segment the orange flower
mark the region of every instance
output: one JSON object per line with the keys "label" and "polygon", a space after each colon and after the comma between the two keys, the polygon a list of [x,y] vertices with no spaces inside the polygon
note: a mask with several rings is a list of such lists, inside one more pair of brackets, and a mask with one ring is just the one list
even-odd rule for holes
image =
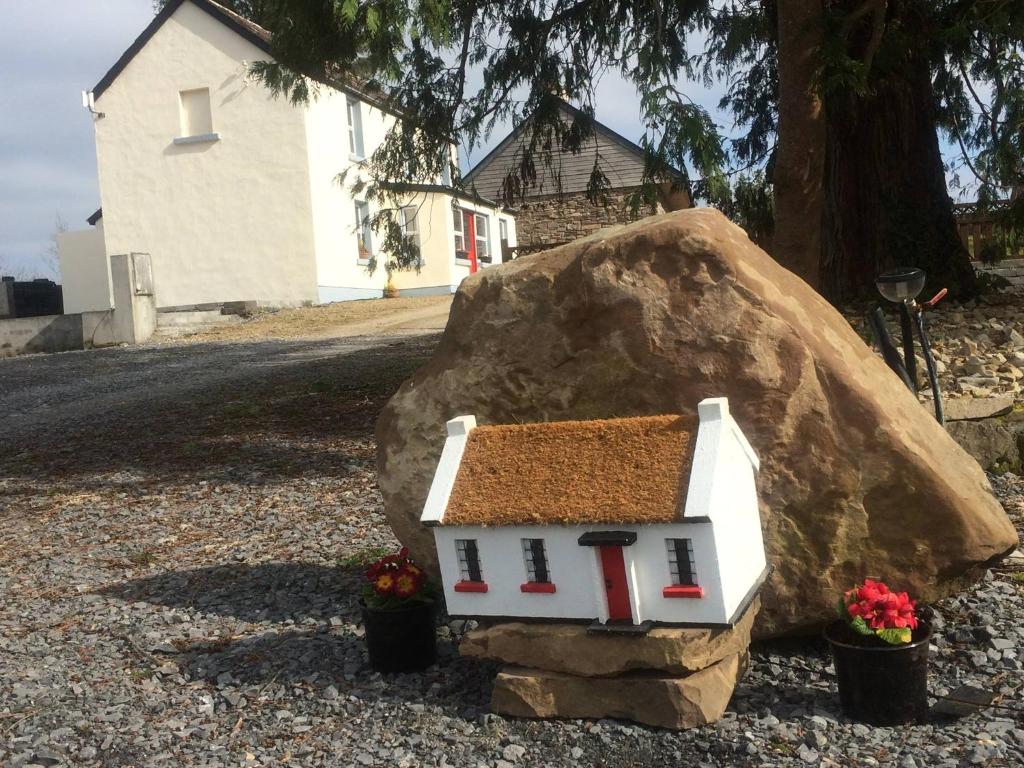
{"label": "orange flower", "polygon": [[417,591],[419,587],[419,578],[408,570],[404,570],[400,572],[395,580],[395,587],[394,591],[397,596],[401,598],[408,598],[413,596]]}
{"label": "orange flower", "polygon": [[384,572],[379,574],[373,584],[373,588],[379,596],[386,596],[390,594],[394,591],[396,581],[394,575],[390,572]]}

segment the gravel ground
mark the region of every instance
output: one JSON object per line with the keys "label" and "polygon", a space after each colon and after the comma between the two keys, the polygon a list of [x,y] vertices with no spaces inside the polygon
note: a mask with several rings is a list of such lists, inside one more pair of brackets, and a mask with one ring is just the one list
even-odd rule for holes
{"label": "gravel ground", "polygon": [[[5,415],[0,474],[0,766],[369,766],[772,765],[1015,766],[1024,763],[1023,676],[1019,652],[1024,642],[1024,585],[1021,574],[1003,569],[963,595],[937,605],[942,625],[935,641],[931,688],[941,694],[967,682],[996,692],[1005,709],[990,709],[954,723],[889,729],[852,724],[839,714],[825,649],[815,640],[760,645],[724,719],[713,727],[678,734],[609,721],[530,722],[505,719],[486,713],[494,667],[457,657],[458,621],[440,628],[441,663],[422,674],[382,678],[367,668],[356,600],[360,563],[395,543],[384,521],[374,479],[372,426],[378,410],[397,384],[428,357],[436,336],[405,339],[178,345],[0,360],[0,407]],[[1024,480],[1008,473],[992,481],[1018,526],[1024,526]]]}

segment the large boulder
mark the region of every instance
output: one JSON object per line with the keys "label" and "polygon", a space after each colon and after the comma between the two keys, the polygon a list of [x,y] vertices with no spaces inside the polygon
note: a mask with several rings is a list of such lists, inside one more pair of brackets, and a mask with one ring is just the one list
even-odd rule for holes
{"label": "large boulder", "polygon": [[760,603],[756,600],[732,628],[697,628],[657,627],[640,636],[623,633],[596,633],[588,631],[587,625],[538,622],[521,622],[501,623],[472,630],[463,637],[459,650],[463,656],[500,661],[511,665],[589,677],[607,677],[643,671],[654,671],[673,676],[685,675],[709,667],[730,656],[746,653],[750,642],[751,628]]}
{"label": "large boulder", "polygon": [[483,424],[679,413],[693,418],[700,399],[727,395],[732,412],[762,460],[758,485],[766,547],[775,571],[762,594],[763,606],[754,635],[763,636],[810,628],[831,616],[838,592],[869,575],[928,600],[943,596],[1017,546],[1017,535],[976,462],[964,452],[825,300],[748,240],[744,232],[713,209],[692,209],[653,217],[473,275],[461,284],[447,327],[433,359],[403,385],[382,412],[377,428],[379,477],[387,516],[399,538],[428,566],[435,562],[432,535],[417,523],[445,439],[445,420],[471,413]]}
{"label": "large boulder", "polygon": [[716,722],[723,714],[745,667],[746,654],[733,654],[707,668],[685,677],[667,677],[647,675],[629,675],[611,678],[588,678],[554,672],[512,667],[504,669],[496,676],[490,709],[497,714],[519,717],[542,718],[595,719],[612,718],[629,720],[653,726],[675,729],[693,728]]}

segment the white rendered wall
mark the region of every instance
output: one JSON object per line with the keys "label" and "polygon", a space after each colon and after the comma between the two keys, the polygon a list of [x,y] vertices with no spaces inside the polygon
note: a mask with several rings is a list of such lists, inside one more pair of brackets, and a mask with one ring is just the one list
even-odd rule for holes
{"label": "white rendered wall", "polygon": [[[598,547],[578,545],[578,537],[588,531],[636,531],[638,541],[622,548],[628,581],[634,622],[649,620],[676,623],[725,623],[732,617],[725,607],[710,522],[662,525],[534,526],[515,528],[442,526],[433,528],[449,614],[458,615],[489,616],[519,616],[528,618],[607,619],[608,613]],[[704,590],[703,598],[665,598],[662,590],[671,584],[666,538],[690,538],[692,543],[697,581]],[[550,578],[557,588],[555,593],[523,593],[519,586],[527,581],[521,538],[541,538],[545,540]],[[452,586],[460,580],[454,539],[477,539],[483,581],[488,585],[487,593],[455,592]]]}
{"label": "white rendered wall", "polygon": [[64,310],[64,314],[110,310],[113,306],[113,293],[109,260],[106,253],[103,227],[100,225],[90,229],[60,233],[57,237]]}
{"label": "white rendered wall", "polygon": [[[355,199],[349,189],[359,171],[359,162],[350,155],[347,113],[347,94],[320,86],[317,99],[309,104],[306,129],[309,152],[309,168],[316,253],[317,281],[320,302],[360,298],[381,297],[387,282],[382,260],[372,275],[359,262]],[[362,123],[364,152],[367,158],[381,142],[392,119],[379,110],[360,101],[359,106]],[[347,170],[348,174],[342,184],[338,177]],[[374,252],[379,246],[374,235]],[[371,205],[371,216],[377,210]]]}
{"label": "white rendered wall", "polygon": [[[295,304],[317,300],[312,208],[304,111],[247,79],[245,63],[267,58],[262,51],[191,3],[185,3],[173,14],[97,100],[96,108],[107,116],[95,122],[99,176],[108,254],[150,252],[157,280],[157,305],[163,307],[250,300],[271,304]],[[213,128],[220,140],[176,145],[181,129],[179,91],[209,87],[211,98]]]}
{"label": "white rendered wall", "polygon": [[740,605],[753,585],[763,573],[767,563],[764,548],[759,511],[754,470],[742,444],[734,432],[739,429],[729,416],[715,471],[710,513],[714,521],[714,533],[721,559],[725,612],[731,616]]}

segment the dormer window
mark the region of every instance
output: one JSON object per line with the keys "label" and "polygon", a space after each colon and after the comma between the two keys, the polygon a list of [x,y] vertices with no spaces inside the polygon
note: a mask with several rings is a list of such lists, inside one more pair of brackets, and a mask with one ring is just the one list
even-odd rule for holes
{"label": "dormer window", "polygon": [[697,584],[694,563],[692,539],[666,539],[667,551],[671,585],[663,589],[663,597],[683,597],[698,598],[703,597],[703,589]]}
{"label": "dormer window", "polygon": [[460,581],[453,586],[456,592],[488,592],[488,586],[482,577],[477,540],[473,539],[455,539],[455,545],[460,575]]}
{"label": "dormer window", "polygon": [[529,593],[555,593],[555,585],[551,582],[544,539],[535,538],[525,538],[521,540],[527,576],[527,582],[521,585],[521,591]]}
{"label": "dormer window", "polygon": [[364,159],[364,151],[363,134],[361,114],[361,102],[351,98],[347,98],[347,116],[349,140],[350,152],[352,159],[360,160]]}

